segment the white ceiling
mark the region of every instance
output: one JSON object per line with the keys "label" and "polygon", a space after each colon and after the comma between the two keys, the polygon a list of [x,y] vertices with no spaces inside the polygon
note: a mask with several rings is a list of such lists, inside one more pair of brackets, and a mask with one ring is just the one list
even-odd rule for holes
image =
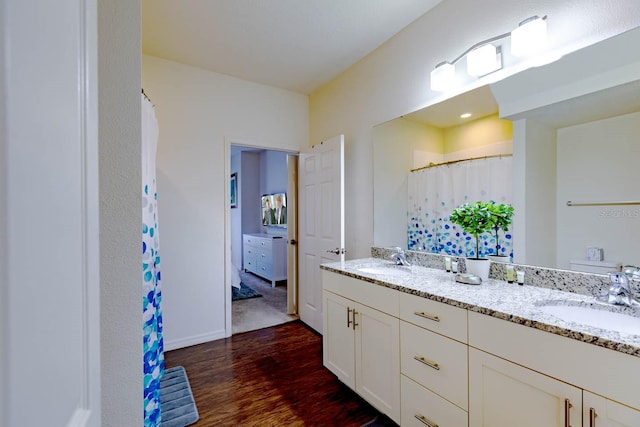
{"label": "white ceiling", "polygon": [[438,4],[440,0],[142,0],[142,45],[143,53],[251,81],[307,94],[338,75]]}
{"label": "white ceiling", "polygon": [[[411,120],[440,128],[446,128],[459,125],[471,121],[490,115],[498,113],[499,110],[497,102],[494,97],[489,86],[483,86],[466,92],[436,104],[403,116],[401,116],[405,119]],[[469,113],[472,115],[466,119],[459,116],[464,113]]]}

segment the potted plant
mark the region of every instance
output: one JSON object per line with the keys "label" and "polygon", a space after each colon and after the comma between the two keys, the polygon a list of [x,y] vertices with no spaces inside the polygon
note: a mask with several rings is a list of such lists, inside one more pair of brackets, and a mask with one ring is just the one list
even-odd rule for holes
{"label": "potted plant", "polygon": [[515,209],[509,204],[496,204],[491,201],[488,205],[491,216],[492,229],[494,230],[495,242],[495,255],[488,255],[491,260],[499,262],[506,262],[510,260],[509,255],[501,255],[499,252],[500,247],[499,242],[499,230],[501,229],[506,233],[512,221],[512,217]]}
{"label": "potted plant", "polygon": [[484,280],[487,280],[489,271],[490,263],[488,258],[479,258],[479,236],[487,231],[491,230],[493,224],[491,220],[492,218],[490,207],[490,203],[486,203],[479,201],[474,203],[466,203],[461,205],[454,209],[449,218],[451,222],[460,226],[465,232],[474,236],[476,245],[475,257],[467,257],[465,261],[467,272],[472,273],[480,277]]}

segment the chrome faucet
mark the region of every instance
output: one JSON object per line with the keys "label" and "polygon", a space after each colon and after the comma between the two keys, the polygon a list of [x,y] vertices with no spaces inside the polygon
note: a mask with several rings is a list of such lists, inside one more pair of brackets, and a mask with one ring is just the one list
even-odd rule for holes
{"label": "chrome faucet", "polygon": [[407,266],[411,265],[407,260],[405,251],[400,247],[396,247],[394,248],[395,252],[390,256],[391,259],[395,261],[396,265],[402,265]]}
{"label": "chrome faucet", "polygon": [[630,286],[630,280],[629,276],[623,272],[613,272],[609,273],[610,285],[607,296],[607,302],[611,304],[629,306],[636,306],[640,304],[633,296]]}

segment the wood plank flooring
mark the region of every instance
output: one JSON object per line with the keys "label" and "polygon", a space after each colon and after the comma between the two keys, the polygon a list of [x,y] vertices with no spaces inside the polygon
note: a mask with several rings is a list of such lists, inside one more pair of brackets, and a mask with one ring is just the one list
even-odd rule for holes
{"label": "wood plank flooring", "polygon": [[295,321],[287,324],[236,335],[230,338],[167,352],[165,358],[167,368],[182,365],[186,370],[201,420],[193,425],[197,427],[218,426],[319,426],[358,427],[377,416],[377,411],[341,383],[322,365],[321,337],[301,322]]}

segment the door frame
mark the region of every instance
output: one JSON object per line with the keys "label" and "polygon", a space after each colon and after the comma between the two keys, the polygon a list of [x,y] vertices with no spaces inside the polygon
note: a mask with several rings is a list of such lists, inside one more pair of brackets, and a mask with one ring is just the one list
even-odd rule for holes
{"label": "door frame", "polygon": [[[225,141],[224,154],[225,158],[224,165],[225,188],[224,241],[224,288],[225,310],[225,337],[232,337],[232,323],[231,274],[232,268],[231,257],[231,208],[228,202],[230,199],[230,186],[227,179],[231,173],[231,146],[235,145],[259,149],[277,151],[297,156],[301,152],[272,146],[257,140],[229,135],[225,135]],[[287,288],[287,298],[290,302],[292,292],[297,299],[298,291],[298,285],[296,279],[294,289]],[[292,246],[297,251],[297,246],[289,245],[290,234],[288,235],[287,242],[287,253]],[[295,191],[298,191],[297,180]],[[294,271],[298,271],[297,264]],[[297,305],[295,315],[297,315]]]}

